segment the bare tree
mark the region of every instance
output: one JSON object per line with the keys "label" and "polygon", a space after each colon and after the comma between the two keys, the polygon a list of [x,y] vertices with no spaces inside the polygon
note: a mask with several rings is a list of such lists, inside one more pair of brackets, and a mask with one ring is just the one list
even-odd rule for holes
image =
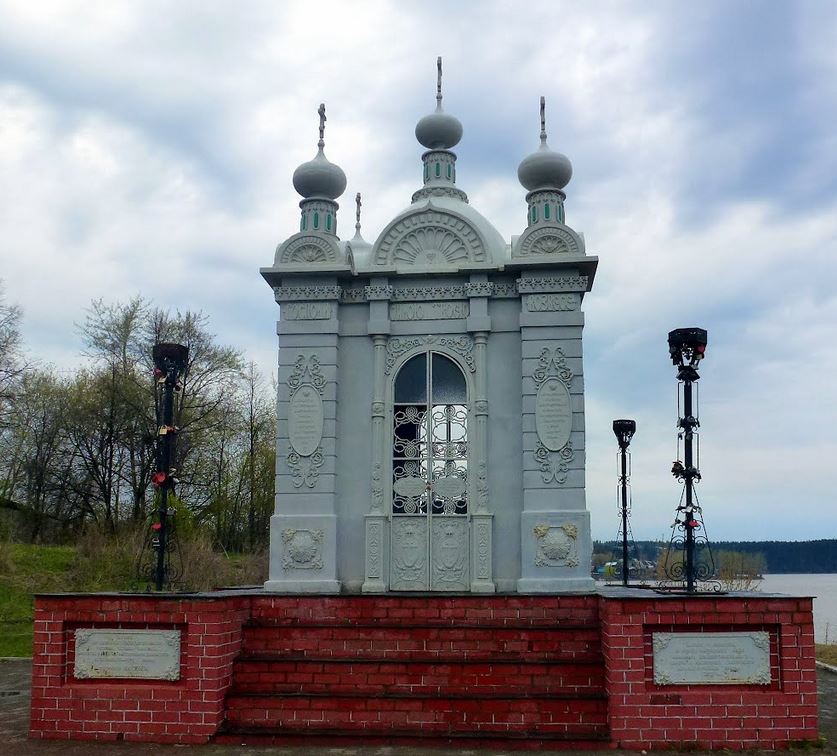
{"label": "bare tree", "polygon": [[13,402],[17,392],[21,378],[25,369],[20,350],[21,346],[20,323],[22,315],[19,307],[6,304],[3,284],[0,280],[0,431],[7,425]]}

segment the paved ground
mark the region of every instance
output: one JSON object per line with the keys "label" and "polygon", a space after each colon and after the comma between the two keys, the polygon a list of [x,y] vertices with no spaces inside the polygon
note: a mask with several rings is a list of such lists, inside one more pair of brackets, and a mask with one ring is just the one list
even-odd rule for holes
{"label": "paved ground", "polygon": [[[430,753],[436,756],[500,756],[504,751],[447,750],[398,747],[348,748],[326,747],[322,748],[302,747],[289,748],[232,746],[168,746],[128,743],[102,743],[29,740],[27,736],[29,719],[30,660],[0,660],[0,754],[18,756],[142,756],[146,754],[173,756],[193,751],[195,756],[237,756],[250,753],[260,756],[417,756]],[[837,673],[819,670],[820,733],[826,740],[825,748],[817,753],[837,753]],[[583,756],[595,756],[595,752],[585,751]],[[561,751],[562,756],[570,756],[574,752]],[[612,750],[598,752],[612,755]]]}

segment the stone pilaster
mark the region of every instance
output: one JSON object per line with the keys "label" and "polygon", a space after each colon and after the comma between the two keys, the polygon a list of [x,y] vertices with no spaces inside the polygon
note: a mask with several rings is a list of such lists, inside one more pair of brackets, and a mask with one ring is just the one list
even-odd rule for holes
{"label": "stone pilaster", "polygon": [[371,406],[372,426],[372,463],[369,512],[365,517],[365,571],[362,592],[384,592],[387,588],[386,566],[388,552],[388,513],[384,505],[384,472],[388,471],[387,460],[383,459],[385,426],[385,366],[386,346],[388,338],[385,334],[373,334],[374,377],[373,401]]}
{"label": "stone pilaster", "polygon": [[339,378],[337,305],[339,290],[335,280],[318,279],[316,283],[300,281],[298,285],[291,283],[275,289],[280,308],[280,320],[276,328],[283,344],[279,354],[276,504],[271,523],[269,580],[265,583],[265,590],[302,593],[339,592],[340,584],[337,574],[336,451],[337,386]]}
{"label": "stone pilaster", "polygon": [[473,332],[475,369],[475,396],[472,404],[474,422],[472,459],[476,462],[476,480],[472,488],[471,533],[471,592],[491,593],[495,591],[495,585],[493,581],[493,516],[489,509],[489,496],[487,470],[487,420],[489,411],[486,387],[487,370],[486,359],[486,348],[488,333],[484,331]]}
{"label": "stone pilaster", "polygon": [[520,328],[522,361],[523,455],[523,510],[521,514],[521,577],[517,585],[520,592],[566,592],[591,590],[594,585],[589,569],[592,548],[589,514],[586,508],[584,470],[584,415],[581,335],[584,315],[580,310],[581,293],[586,288],[586,278],[568,273],[522,272],[518,285],[521,296]]}

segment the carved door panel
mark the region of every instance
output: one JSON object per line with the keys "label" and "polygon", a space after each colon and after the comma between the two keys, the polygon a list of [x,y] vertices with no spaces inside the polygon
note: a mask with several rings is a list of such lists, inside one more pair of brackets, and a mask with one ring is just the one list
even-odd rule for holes
{"label": "carved door panel", "polygon": [[390,585],[392,590],[435,591],[467,591],[470,585],[469,560],[467,389],[464,375],[453,361],[439,353],[428,352],[413,357],[399,370],[394,389],[392,450],[392,525]]}

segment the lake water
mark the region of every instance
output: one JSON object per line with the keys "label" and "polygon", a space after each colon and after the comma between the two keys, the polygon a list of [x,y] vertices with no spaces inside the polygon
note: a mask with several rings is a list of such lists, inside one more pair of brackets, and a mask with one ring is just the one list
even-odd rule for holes
{"label": "lake water", "polygon": [[763,593],[782,593],[796,595],[815,596],[814,609],[815,641],[821,643],[837,643],[837,574],[767,574],[760,583],[758,590]]}

